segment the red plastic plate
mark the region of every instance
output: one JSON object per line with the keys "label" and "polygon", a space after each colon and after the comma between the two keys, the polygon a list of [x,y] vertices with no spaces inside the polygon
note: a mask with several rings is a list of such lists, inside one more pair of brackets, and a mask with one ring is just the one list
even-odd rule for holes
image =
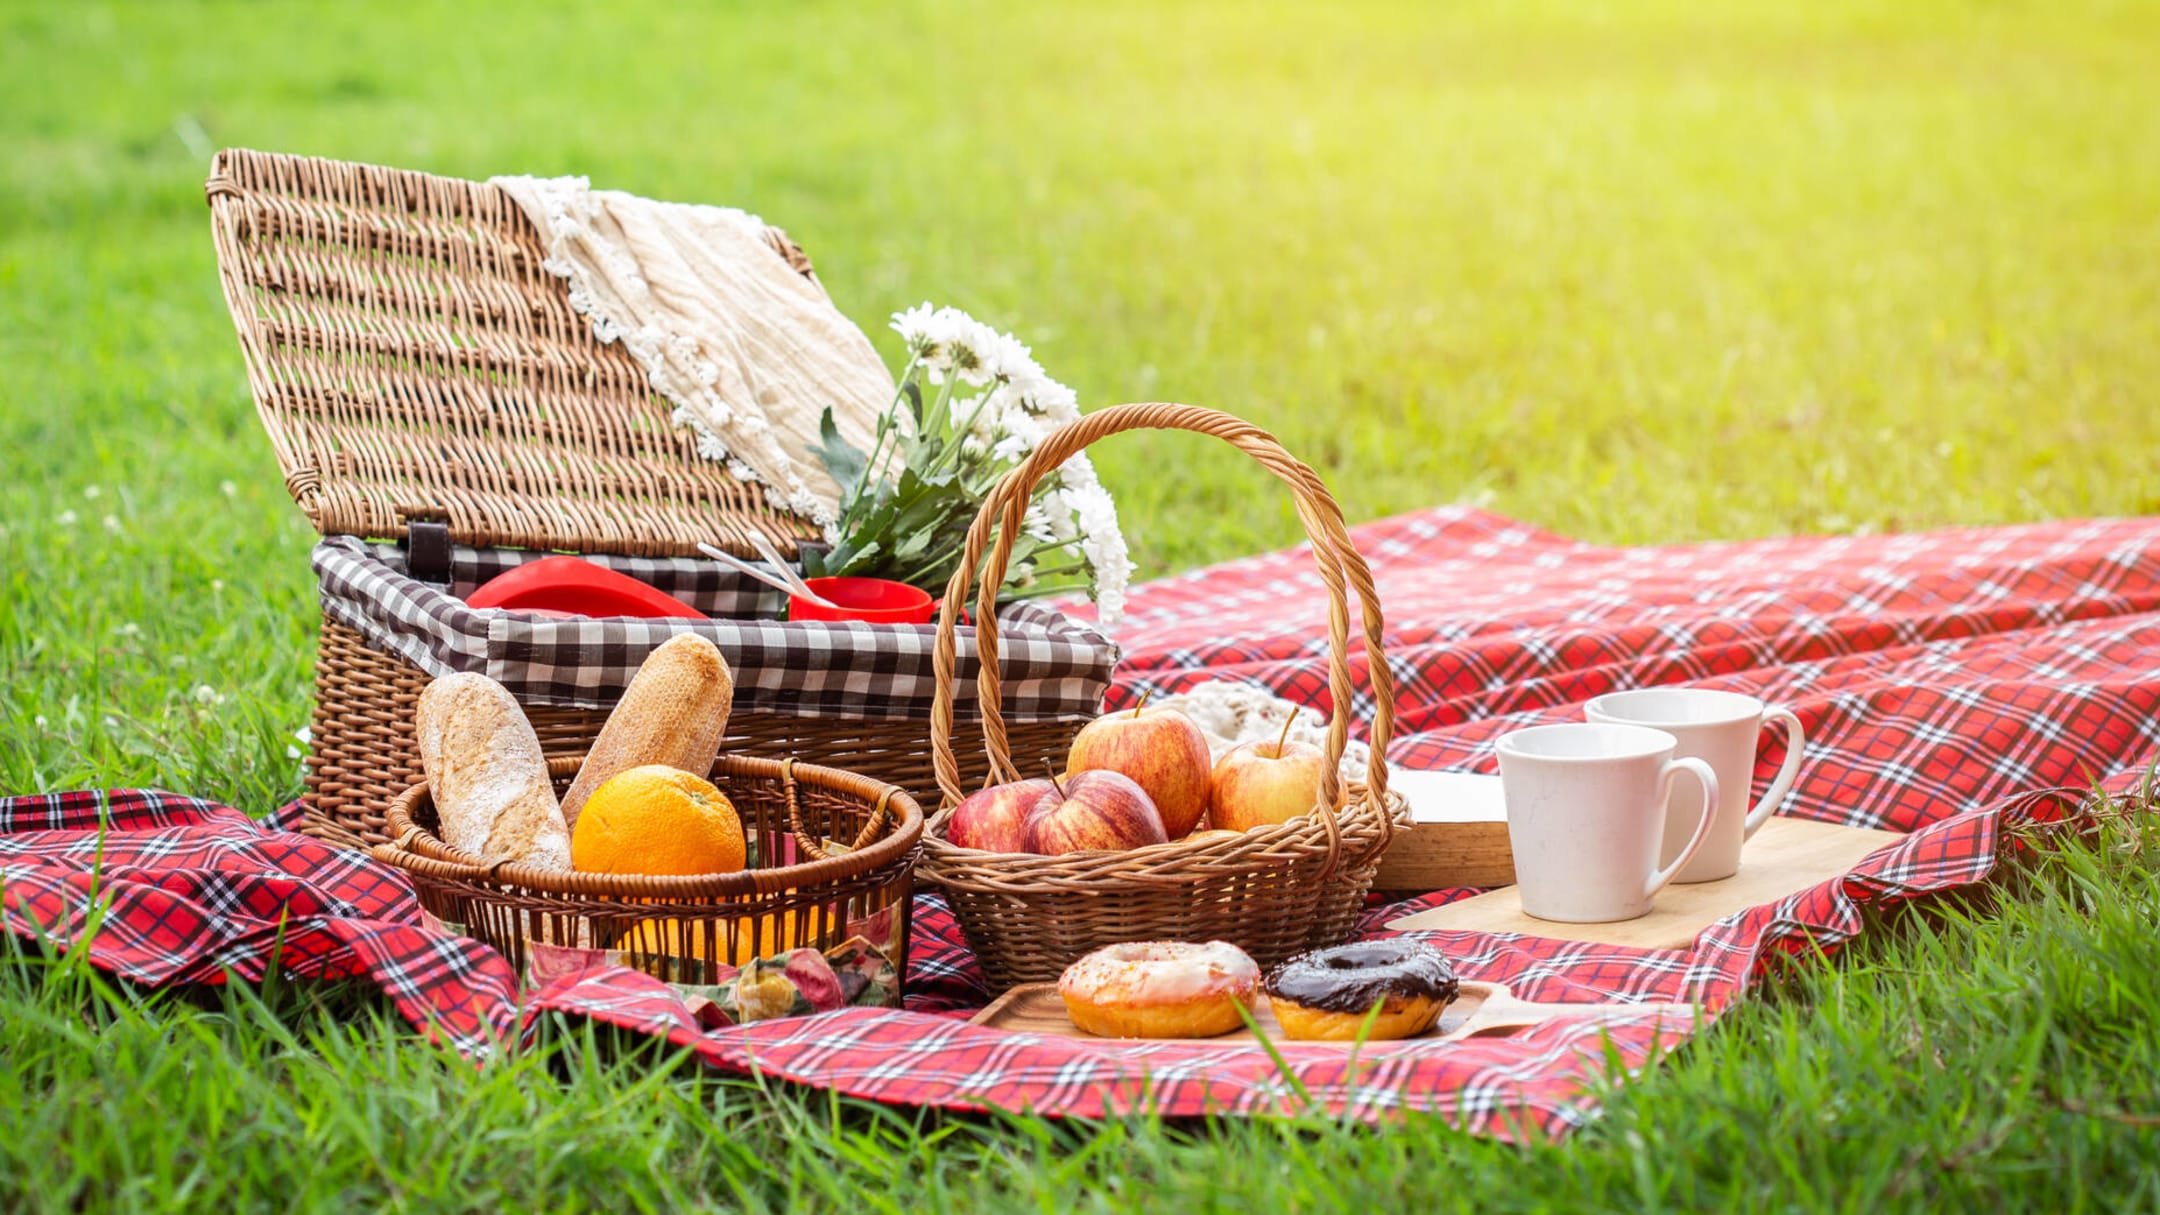
{"label": "red plastic plate", "polygon": [[597,617],[624,616],[656,619],[709,619],[678,599],[636,579],[574,556],[558,555],[527,563],[492,579],[477,590],[466,602],[472,608],[494,608],[538,614]]}

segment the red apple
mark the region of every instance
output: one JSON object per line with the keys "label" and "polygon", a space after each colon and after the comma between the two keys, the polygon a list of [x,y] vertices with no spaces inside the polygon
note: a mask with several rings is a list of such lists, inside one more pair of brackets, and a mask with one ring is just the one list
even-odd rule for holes
{"label": "red apple", "polygon": [[1185,838],[1194,842],[1225,838],[1236,838],[1242,835],[1242,832],[1219,828],[1211,828],[1203,830],[1195,831]]}
{"label": "red apple", "polygon": [[1121,773],[1104,770],[1088,770],[1064,780],[1037,801],[1025,827],[1026,850],[1050,856],[1093,849],[1121,850],[1165,842],[1169,839],[1158,809],[1140,785]]}
{"label": "red apple", "polygon": [[994,852],[1016,853],[1026,851],[1025,828],[1028,817],[1043,796],[1054,793],[1055,787],[1050,780],[1039,778],[990,786],[967,797],[955,809],[945,828],[946,839],[956,846]]}
{"label": "red apple", "polygon": [[1108,770],[1124,774],[1140,785],[1155,803],[1170,839],[1187,836],[1206,811],[1210,786],[1211,756],[1204,736],[1196,725],[1178,709],[1143,707],[1099,717],[1080,730],[1070,748],[1067,764],[1068,771]]}
{"label": "red apple", "polygon": [[1225,753],[1215,766],[1210,801],[1210,820],[1213,827],[1237,831],[1282,822],[1313,811],[1318,802],[1320,780],[1326,760],[1321,750],[1307,743],[1280,740],[1244,743]]}

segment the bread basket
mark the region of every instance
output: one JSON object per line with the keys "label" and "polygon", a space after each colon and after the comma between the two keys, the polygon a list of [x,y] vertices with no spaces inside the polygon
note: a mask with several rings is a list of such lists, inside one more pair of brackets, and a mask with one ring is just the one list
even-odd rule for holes
{"label": "bread basket", "polygon": [[[751,867],[737,873],[702,876],[651,876],[564,872],[507,863],[494,864],[446,845],[436,834],[435,810],[426,783],[409,787],[390,806],[387,823],[393,842],[373,846],[371,855],[410,874],[421,903],[430,913],[498,949],[524,974],[530,943],[623,950],[632,964],[675,982],[709,982],[720,965],[736,966],[799,946],[826,948],[874,924],[898,973],[905,976],[914,870],[919,854],[924,818],[917,803],[897,787],[837,769],[796,762],[722,754],[711,768],[711,778],[736,807],[752,855]],[[581,756],[548,761],[559,793],[575,776]]]}
{"label": "bread basket", "polygon": [[[1357,595],[1373,712],[1368,741],[1376,760],[1385,753],[1394,718],[1394,687],[1382,654],[1382,618],[1369,569],[1349,539],[1339,507],[1314,473],[1262,429],[1225,413],[1178,404],[1133,404],[1099,410],[1056,432],[995,488],[969,531],[965,556],[944,597],[935,654],[938,682],[932,720],[932,753],[943,805],[925,827],[922,876],[942,889],[993,987],[1051,980],[1080,955],[1108,943],[1149,939],[1227,940],[1268,966],[1303,950],[1341,942],[1352,931],[1382,854],[1408,809],[1386,786],[1386,764],[1375,762],[1367,783],[1342,786],[1338,774],[1353,698],[1349,593]],[[1045,755],[1016,754],[1000,714],[998,635],[992,607],[1034,485],[1066,460],[1103,437],[1134,429],[1187,430],[1217,438],[1245,452],[1288,485],[1308,535],[1329,605],[1331,721],[1315,812],[1234,836],[1178,840],[1126,851],[1092,851],[1053,856],[993,853],[957,847],[943,838],[953,807],[967,794],[953,736],[957,616],[971,589],[971,572],[983,567],[976,618],[983,754],[971,756],[968,768],[988,767],[993,782],[1038,775]]]}

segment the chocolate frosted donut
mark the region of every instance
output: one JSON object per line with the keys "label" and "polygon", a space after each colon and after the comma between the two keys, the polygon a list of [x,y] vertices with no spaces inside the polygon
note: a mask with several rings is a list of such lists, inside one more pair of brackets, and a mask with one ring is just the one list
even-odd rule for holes
{"label": "chocolate frosted donut", "polygon": [[1287,1036],[1298,1039],[1353,1039],[1365,1030],[1365,1020],[1378,1004],[1379,1012],[1366,1036],[1374,1040],[1406,1037],[1428,1030],[1458,993],[1458,981],[1445,956],[1431,946],[1405,937],[1351,943],[1306,953],[1280,965],[1267,975],[1264,988]]}

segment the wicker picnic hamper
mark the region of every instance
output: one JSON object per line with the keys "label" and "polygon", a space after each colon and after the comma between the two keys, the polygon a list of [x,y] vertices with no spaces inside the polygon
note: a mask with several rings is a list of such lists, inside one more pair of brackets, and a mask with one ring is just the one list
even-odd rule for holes
{"label": "wicker picnic hamper", "polygon": [[[677,982],[709,981],[716,963],[736,965],[795,947],[829,947],[868,923],[879,923],[898,975],[905,975],[914,866],[919,856],[923,817],[917,802],[895,786],[824,766],[722,754],[710,774],[741,815],[754,866],[739,873],[705,876],[644,876],[562,872],[509,864],[493,865],[441,842],[427,784],[402,791],[387,815],[395,840],[372,847],[373,856],[408,872],[427,911],[495,947],[523,974],[530,941],[576,947],[624,949],[636,965]],[[574,778],[581,756],[550,760],[548,768],[560,791]],[[642,938],[634,930],[657,920],[663,927]]]}
{"label": "wicker picnic hamper", "polygon": [[[476,570],[551,551],[640,562],[684,578],[700,541],[748,554],[752,527],[789,548],[815,534],[699,454],[621,344],[601,343],[544,264],[535,229],[508,193],[497,186],[367,165],[230,149],[218,155],[206,186],[223,289],[245,355],[251,389],[289,491],[325,540],[315,562],[324,584],[305,828],[316,836],[357,848],[387,839],[386,812],[399,794],[420,779],[410,711],[429,679],[454,668],[496,674],[506,647],[530,649],[535,637],[568,636],[551,662],[600,648],[559,632],[517,632],[524,625],[472,616],[457,654],[426,649],[410,623],[454,616]],[[928,717],[930,638],[827,629],[792,651],[832,650],[831,673],[848,674],[849,645],[899,645],[921,669],[919,694],[855,711],[843,697],[800,704],[787,687],[768,685],[762,701],[738,706],[726,747],[736,754],[798,755],[891,782],[926,799],[936,786],[923,721]],[[1044,674],[1045,695],[1020,730],[1032,747],[1061,748],[1093,712],[1114,663],[1114,646],[1069,619],[1053,649],[1085,668]],[[570,670],[562,694],[518,693],[550,756],[589,747],[622,685]],[[778,228],[767,232],[772,249],[815,284],[807,257]],[[746,677],[744,655],[724,626],[709,633]],[[366,601],[376,585],[402,588],[397,611]],[[856,665],[864,672],[889,672],[898,659],[880,650]],[[755,593],[731,586],[712,590],[726,603],[754,603]],[[333,602],[326,564],[345,570],[345,597]],[[1055,614],[1021,604],[1038,625]],[[639,652],[615,653],[626,674]]]}
{"label": "wicker picnic hamper", "polygon": [[[1105,944],[1139,940],[1225,940],[1244,948],[1263,966],[1348,938],[1397,823],[1408,823],[1407,806],[1386,788],[1385,750],[1392,731],[1395,689],[1382,655],[1382,618],[1370,572],[1348,536],[1339,508],[1315,474],[1261,429],[1225,413],[1176,404],[1143,404],[1101,409],[1056,432],[993,491],[971,529],[963,561],[946,592],[939,627],[937,704],[932,719],[933,748],[943,803],[925,829],[922,877],[943,890],[992,987],[1051,980],[1080,955]],[[953,809],[972,786],[953,737],[955,686],[960,678],[953,625],[994,527],[996,538],[983,573],[982,604],[992,603],[1035,482],[1069,457],[1105,436],[1133,429],[1185,429],[1221,439],[1247,453],[1289,486],[1328,594],[1332,717],[1315,813],[1232,836],[1178,840],[1126,851],[1093,851],[1054,856],[991,853],[953,846],[942,837]],[[1001,718],[997,628],[978,627],[981,752],[995,781],[1021,780],[1046,753],[1008,733]],[[1353,699],[1347,590],[1356,592],[1374,711],[1369,738],[1374,761],[1367,784],[1340,785],[1338,771]]]}

